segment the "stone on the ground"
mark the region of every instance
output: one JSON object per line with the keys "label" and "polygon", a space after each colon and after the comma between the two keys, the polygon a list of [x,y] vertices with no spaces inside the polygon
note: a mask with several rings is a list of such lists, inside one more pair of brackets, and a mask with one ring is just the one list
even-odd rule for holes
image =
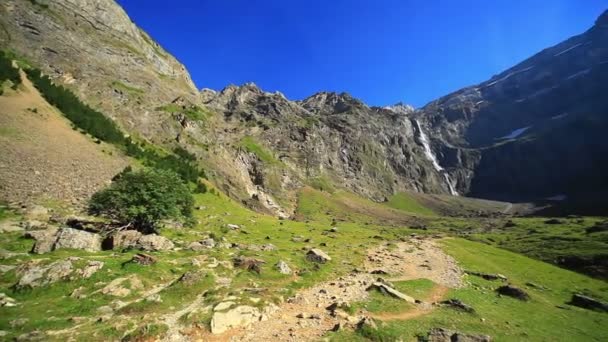
{"label": "stone on the ground", "polygon": [[224,311],[235,305],[235,302],[231,301],[224,301],[226,302],[222,302],[216,305],[213,309],[214,312],[223,311]]}
{"label": "stone on the ground", "polygon": [[258,259],[247,257],[240,256],[234,259],[234,266],[258,273],[261,273],[261,267],[265,262],[265,261]]}
{"label": "stone on the ground", "polygon": [[[17,222],[13,221],[7,221],[3,222],[0,222],[0,233],[6,233],[22,231],[24,230],[24,227],[20,226]],[[39,221],[34,221],[37,222]]]}
{"label": "stone on the ground", "polygon": [[56,241],[53,247],[53,250],[62,249],[78,249],[92,252],[101,251],[101,238],[99,234],[91,233],[86,231],[69,228],[61,228],[58,232]]}
{"label": "stone on the ground", "polygon": [[203,278],[205,274],[199,271],[188,271],[181,276],[178,281],[187,285],[192,285],[196,283],[202,279]]}
{"label": "stone on the ground", "polygon": [[491,281],[495,280],[508,281],[507,277],[501,274],[491,274],[473,271],[465,271],[465,273],[476,276],[480,277],[486,280],[491,280]]}
{"label": "stone on the ground", "polygon": [[174,248],[173,242],[165,237],[154,234],[144,235],[139,238],[137,242],[137,247],[145,251],[161,251],[170,250]]}
{"label": "stone on the ground", "polygon": [[103,268],[104,264],[103,262],[99,261],[89,261],[87,265],[82,269],[77,272],[82,276],[82,277],[86,279],[89,278],[95,273]]}
{"label": "stone on the ground", "polygon": [[481,335],[465,334],[460,332],[439,328],[434,328],[429,331],[427,339],[428,342],[491,342],[491,337],[487,335]]}
{"label": "stone on the ground", "polygon": [[16,302],[14,298],[8,296],[4,293],[0,293],[0,307],[12,307],[16,306]]}
{"label": "stone on the ground", "polygon": [[227,224],[227,227],[231,229],[236,230],[240,229],[240,226],[235,224]]}
{"label": "stone on the ground", "polygon": [[220,334],[232,328],[241,327],[245,327],[261,319],[261,313],[257,308],[243,305],[225,312],[214,312],[210,325],[212,334]]}
{"label": "stone on the ground", "polygon": [[21,276],[15,287],[19,289],[26,288],[32,288],[51,284],[63,279],[67,279],[73,271],[73,266],[70,260],[60,260],[47,265],[43,265],[33,264],[25,265],[23,271],[20,270]]}
{"label": "stone on the ground", "polygon": [[356,329],[359,330],[376,330],[378,329],[377,325],[373,319],[369,317],[363,317],[356,325]]}
{"label": "stone on the ground", "polygon": [[212,238],[208,238],[200,241],[194,242],[188,245],[188,248],[194,251],[200,251],[202,250],[214,248],[216,245],[216,241]]}
{"label": "stone on the ground", "polygon": [[[143,288],[143,284],[138,277],[133,275],[134,276],[127,277],[117,278],[113,280],[103,288],[101,290],[101,294],[108,295],[118,297],[125,297],[131,294],[131,290],[138,290]],[[128,280],[129,284],[129,288],[126,287],[125,284]]]}
{"label": "stone on the ground", "polygon": [[588,309],[601,311],[608,312],[608,303],[580,294],[573,294],[570,303],[572,305]]}
{"label": "stone on the ground", "polygon": [[505,285],[496,289],[497,292],[502,295],[509,296],[523,301],[527,301],[531,298],[530,297],[525,291],[513,285]]}
{"label": "stone on the ground", "polygon": [[307,252],[306,258],[310,261],[320,263],[326,263],[326,262],[331,260],[331,257],[323,251],[319,249],[315,249],[313,248]]}
{"label": "stone on the ground", "polygon": [[283,274],[288,275],[292,273],[292,271],[288,264],[282,260],[280,260],[275,266],[279,273]]}
{"label": "stone on the ground", "polygon": [[125,231],[120,231],[112,235],[111,240],[111,249],[123,249],[136,248],[138,240],[144,235],[136,230],[123,230]]}
{"label": "stone on the ground", "polygon": [[404,294],[390,286],[384,283],[380,282],[374,282],[367,288],[368,292],[370,290],[377,290],[383,293],[394,297],[400,299],[404,300],[410,303],[416,303],[416,300],[414,298]]}
{"label": "stone on the ground", "polygon": [[261,245],[260,249],[262,250],[260,251],[274,251],[278,248],[272,244],[263,244],[265,245]]}
{"label": "stone on the ground", "polygon": [[49,217],[49,210],[46,208],[42,206],[38,205],[35,205],[27,209],[25,216],[26,218],[47,221],[48,221]]}
{"label": "stone on the ground", "polygon": [[139,253],[137,254],[136,254],[132,257],[131,262],[139,264],[145,266],[154,265],[157,261],[156,257],[153,256],[148,254],[143,253]]}
{"label": "stone on the ground", "polygon": [[466,312],[471,313],[475,312],[474,308],[462,302],[461,300],[457,299],[451,299],[443,301],[442,300],[441,304]]}
{"label": "stone on the ground", "polygon": [[53,227],[48,229],[42,230],[27,231],[24,235],[25,238],[34,239],[35,243],[33,247],[32,252],[38,254],[42,254],[47,253],[53,250],[54,245],[57,239],[57,233],[58,229],[55,227]]}

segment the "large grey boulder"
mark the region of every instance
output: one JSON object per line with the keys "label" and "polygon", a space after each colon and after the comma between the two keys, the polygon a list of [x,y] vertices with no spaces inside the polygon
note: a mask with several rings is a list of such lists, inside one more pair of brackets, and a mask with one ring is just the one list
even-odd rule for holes
{"label": "large grey boulder", "polygon": [[69,260],[60,260],[47,265],[32,264],[26,265],[23,269],[19,270],[21,277],[15,286],[17,289],[28,288],[32,288],[51,284],[63,279],[67,279],[71,275],[74,270],[72,262]]}
{"label": "large grey boulder", "polygon": [[35,243],[32,250],[33,253],[40,254],[46,253],[52,251],[57,238],[57,233],[58,229],[54,227],[44,230],[39,230],[29,231],[24,234],[24,237],[34,239]]}
{"label": "large grey boulder", "polygon": [[114,233],[111,238],[112,244],[111,248],[116,249],[124,249],[133,248],[137,247],[138,240],[143,236],[139,231],[133,230],[127,230]]}
{"label": "large grey boulder", "polygon": [[61,249],[76,249],[85,250],[91,252],[101,251],[101,238],[99,234],[92,233],[71,228],[61,228],[57,234],[57,239],[53,247],[54,250]]}
{"label": "large grey boulder", "polygon": [[173,249],[174,245],[172,241],[164,237],[154,234],[144,235],[137,241],[137,247],[145,251],[161,251]]}

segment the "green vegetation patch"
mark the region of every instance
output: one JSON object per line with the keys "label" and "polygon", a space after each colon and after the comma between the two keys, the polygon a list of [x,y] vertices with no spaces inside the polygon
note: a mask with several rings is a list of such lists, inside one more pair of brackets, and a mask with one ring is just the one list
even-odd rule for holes
{"label": "green vegetation patch", "polygon": [[254,137],[250,136],[244,136],[240,142],[240,146],[247,151],[256,155],[260,160],[266,164],[271,165],[276,165],[281,164],[279,160],[275,158],[273,154],[256,141]]}
{"label": "green vegetation patch", "polygon": [[5,51],[0,51],[0,95],[2,95],[2,87],[5,81],[9,81],[13,90],[15,90],[20,83],[21,85],[21,80],[18,69],[13,67],[13,60]]}
{"label": "green vegetation patch", "polygon": [[390,207],[407,212],[421,215],[432,216],[436,215],[432,210],[424,206],[417,201],[411,196],[406,193],[401,192],[391,196],[386,204]]}
{"label": "green vegetation patch", "polygon": [[136,95],[140,95],[144,93],[142,89],[132,86],[126,84],[120,81],[113,81],[111,84],[114,88],[124,92],[128,94]]}

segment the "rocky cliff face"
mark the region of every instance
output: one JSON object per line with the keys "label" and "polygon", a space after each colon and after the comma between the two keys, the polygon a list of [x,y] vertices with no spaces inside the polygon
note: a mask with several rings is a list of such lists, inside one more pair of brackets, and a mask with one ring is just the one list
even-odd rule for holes
{"label": "rocky cliff face", "polygon": [[347,94],[321,92],[301,101],[290,101],[280,93],[266,93],[253,84],[229,86],[219,92],[207,89],[197,90],[184,67],[131,21],[123,10],[112,0],[68,0],[46,1],[7,0],[0,3],[0,45],[24,56],[58,82],[72,89],[86,102],[114,119],[127,131],[164,146],[180,145],[197,155],[211,177],[225,192],[255,208],[282,216],[289,216],[296,202],[296,190],[307,184],[326,189],[342,187],[376,200],[383,200],[397,191],[410,190],[429,193],[460,194],[495,198],[536,197],[563,195],[608,189],[606,153],[608,145],[602,136],[608,127],[607,119],[608,101],[601,93],[608,76],[608,14],[603,14],[589,31],[548,49],[479,85],[463,89],[431,103],[417,111],[402,103],[382,108],[368,106]]}
{"label": "rocky cliff face", "polygon": [[192,102],[197,100],[197,90],[184,67],[131,21],[124,11],[112,0],[60,0],[54,1],[32,0],[8,0],[0,2],[0,46],[11,49],[30,60],[53,78],[74,90],[89,104],[96,107],[119,122],[127,130],[137,132],[147,137],[177,135],[179,126],[172,116],[155,109],[180,97]]}
{"label": "rocky cliff face", "polygon": [[460,192],[476,196],[513,199],[522,197],[537,198],[574,195],[608,190],[608,141],[603,136],[608,129],[608,100],[602,92],[608,78],[608,12],[602,15],[590,30],[545,50],[483,83],[460,90],[427,105],[415,115],[430,132],[433,149],[437,152],[439,163],[445,166],[452,175]]}

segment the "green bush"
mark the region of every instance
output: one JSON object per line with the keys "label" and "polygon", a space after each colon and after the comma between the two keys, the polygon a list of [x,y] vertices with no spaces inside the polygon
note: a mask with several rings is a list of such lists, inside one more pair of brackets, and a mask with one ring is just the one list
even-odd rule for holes
{"label": "green bush", "polygon": [[[12,64],[12,59],[4,52],[0,51],[0,87],[5,81],[9,80],[12,84],[12,88],[15,89],[21,83],[21,79],[19,74],[18,69],[14,68]],[[0,96],[2,91],[1,86],[0,88]]]}
{"label": "green bush", "polygon": [[184,181],[196,183],[199,177],[205,177],[204,171],[196,165],[196,157],[184,149],[179,147],[174,150],[174,154],[162,154],[154,148],[145,143],[138,144],[130,139],[125,137],[117,124],[102,114],[83,103],[69,89],[54,84],[48,76],[43,76],[40,70],[31,68],[26,71],[29,78],[48,102],[55,106],[78,128],[96,138],[122,147],[127,155],[142,161],[144,165],[153,168],[172,171],[178,174]]}
{"label": "green bush", "polygon": [[92,214],[104,216],[117,221],[125,225],[130,225],[143,232],[153,232],[161,220],[172,219],[188,222],[192,217],[193,198],[188,187],[177,174],[168,170],[159,170],[155,169],[135,171],[128,168],[113,178],[113,183],[107,188],[100,191],[93,195],[89,204],[89,210]]}
{"label": "green bush", "polygon": [[124,144],[126,139],[117,125],[111,120],[102,114],[83,103],[69,90],[61,86],[55,85],[48,76],[42,75],[41,71],[37,69],[32,68],[25,70],[29,78],[47,101],[56,107],[71,121],[77,126],[98,139],[111,143]]}

